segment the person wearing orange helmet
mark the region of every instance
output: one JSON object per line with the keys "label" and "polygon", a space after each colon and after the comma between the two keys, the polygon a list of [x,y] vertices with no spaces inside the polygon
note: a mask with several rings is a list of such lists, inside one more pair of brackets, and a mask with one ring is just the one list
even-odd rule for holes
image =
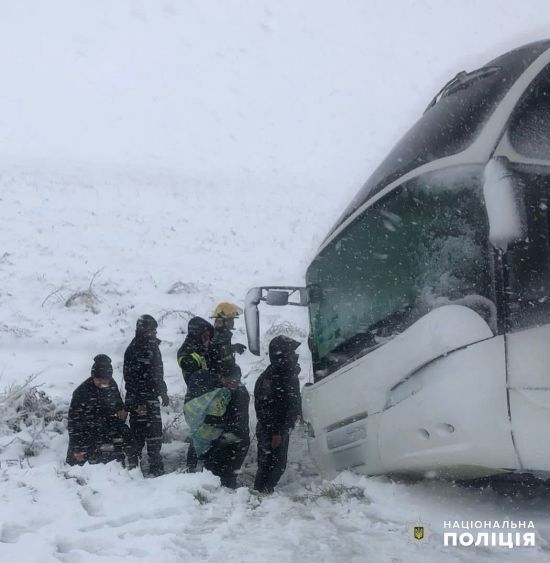
{"label": "person wearing orange helmet", "polygon": [[236,305],[226,302],[221,302],[215,309],[212,316],[214,320],[214,335],[209,350],[209,368],[216,372],[220,377],[231,376],[238,367],[235,360],[235,353],[242,354],[246,349],[245,345],[238,343],[232,344],[234,321],[242,314],[242,310]]}
{"label": "person wearing orange helmet", "polygon": [[212,316],[214,320],[214,335],[208,353],[208,367],[217,374],[222,384],[231,390],[231,399],[224,416],[224,434],[218,446],[213,453],[212,460],[217,469],[217,474],[222,475],[222,480],[225,486],[237,487],[236,475],[243,463],[250,445],[249,414],[250,395],[245,386],[241,382],[241,370],[235,360],[235,353],[243,354],[247,347],[239,343],[232,344],[232,339],[235,319],[242,315],[242,309],[232,303],[222,302],[215,309]]}

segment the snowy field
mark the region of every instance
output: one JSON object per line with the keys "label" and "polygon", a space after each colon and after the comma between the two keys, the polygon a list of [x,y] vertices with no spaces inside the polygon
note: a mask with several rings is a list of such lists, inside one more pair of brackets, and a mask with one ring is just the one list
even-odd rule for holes
{"label": "snowy field", "polygon": [[[439,481],[407,483],[343,473],[330,483],[319,476],[308,455],[304,429],[298,426],[291,439],[289,467],[273,497],[258,496],[249,490],[255,471],[255,441],[246,461],[237,491],[224,490],[212,474],[183,474],[187,430],[180,414],[185,388],[175,357],[190,315],[208,316],[218,301],[242,302],[248,287],[261,284],[302,284],[305,269],[325,234],[361,183],[447,79],[463,68],[470,70],[508,49],[548,35],[550,12],[547,0],[534,0],[521,6],[515,1],[317,2],[219,1],[95,2],[0,0],[0,221],[0,560],[38,563],[216,561],[241,562],[331,562],[550,561],[550,494],[513,497]],[[153,479],[115,465],[71,468],[63,464],[67,449],[66,412],[73,389],[88,376],[93,357],[100,352],[112,356],[117,382],[122,382],[122,354],[132,338],[137,317],[147,312],[157,318],[171,405],[164,409],[166,475]],[[536,525],[537,547],[510,550],[504,547],[443,547],[444,520],[532,520]],[[263,356],[244,355],[239,360],[249,391],[267,362],[265,351],[270,337],[283,332],[301,340],[302,381],[310,379],[306,312],[271,309],[262,311]],[[30,392],[43,416],[15,422],[25,391]],[[422,543],[410,540],[411,525],[424,524],[430,537]],[[244,321],[237,322],[236,340],[245,343]]]}

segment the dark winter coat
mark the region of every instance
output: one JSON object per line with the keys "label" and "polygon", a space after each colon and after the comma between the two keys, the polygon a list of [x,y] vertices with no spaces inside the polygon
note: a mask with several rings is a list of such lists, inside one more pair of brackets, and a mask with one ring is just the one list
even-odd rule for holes
{"label": "dark winter coat", "polygon": [[205,331],[209,332],[212,338],[214,334],[214,327],[207,321],[199,317],[194,317],[189,321],[187,337],[177,352],[177,360],[182,372],[186,385],[189,385],[189,379],[195,372],[209,368],[207,350],[202,343],[202,335]]}
{"label": "dark winter coat", "polygon": [[[207,423],[217,427],[222,427],[224,431],[233,434],[242,440],[249,440],[249,408],[250,396],[245,386],[241,384],[237,389],[231,392],[231,400],[223,416],[213,416],[207,415],[205,419]],[[208,370],[199,370],[194,373],[192,378],[190,378],[185,397],[184,403],[204,395],[222,386],[217,375]]]}
{"label": "dark winter coat", "polygon": [[70,405],[68,419],[69,445],[67,459],[70,464],[73,460],[73,453],[83,452],[87,454],[87,460],[92,460],[105,440],[112,427],[123,423],[116,418],[116,412],[125,408],[117,385],[114,379],[110,379],[110,386],[105,389],[99,389],[95,385],[91,376],[74,390]]}
{"label": "dark winter coat", "polygon": [[268,434],[282,434],[292,428],[301,412],[301,401],[298,376],[296,368],[286,371],[281,368],[275,368],[271,365],[259,376],[254,389],[255,407],[258,423]]}
{"label": "dark winter coat", "polygon": [[192,377],[189,380],[184,401],[186,403],[191,400],[197,398],[218,388],[222,387],[219,379],[217,375],[206,369],[201,369],[194,372]]}
{"label": "dark winter coat", "polygon": [[193,373],[190,378],[184,402],[184,414],[192,436],[193,456],[202,456],[212,445],[223,432],[224,428],[223,420],[231,395],[230,391],[222,387],[217,375],[204,368]]}
{"label": "dark winter coat", "polygon": [[235,359],[235,355],[233,350],[231,341],[233,336],[232,331],[224,327],[216,327],[214,331],[214,336],[208,350],[208,356],[207,360],[210,368],[222,377],[231,376],[234,372],[236,364]]}
{"label": "dark winter coat", "polygon": [[222,433],[218,439],[214,441],[204,457],[204,467],[220,477],[222,486],[237,488],[237,474],[245,459],[250,445],[249,426],[249,393],[244,385],[240,385],[236,390],[231,391],[231,398],[224,414],[217,423],[211,415],[204,420],[215,427],[222,429]]}
{"label": "dark winter coat", "polygon": [[249,441],[249,410],[250,396],[248,391],[244,385],[240,385],[237,389],[231,392],[231,400],[227,408],[224,418],[224,431],[233,434],[242,440]]}
{"label": "dark winter coat", "polygon": [[156,400],[160,396],[166,394],[167,388],[164,378],[162,356],[159,348],[160,340],[143,335],[137,335],[129,345],[124,355],[124,363],[123,370],[126,392],[125,399],[127,410],[132,411],[138,405],[145,405],[147,401]]}

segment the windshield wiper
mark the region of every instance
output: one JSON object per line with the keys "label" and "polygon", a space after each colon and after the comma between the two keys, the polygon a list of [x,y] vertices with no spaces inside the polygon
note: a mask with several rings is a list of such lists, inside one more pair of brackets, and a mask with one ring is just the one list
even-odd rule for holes
{"label": "windshield wiper", "polygon": [[442,89],[437,93],[428,105],[424,112],[425,113],[442,99],[442,98],[467,88],[479,80],[492,75],[502,68],[498,66],[486,66],[468,73],[464,71],[459,72],[457,75],[444,85]]}
{"label": "windshield wiper", "polygon": [[332,356],[335,359],[339,359],[343,356],[347,357],[346,361],[354,359],[380,346],[404,330],[410,323],[410,316],[413,310],[413,305],[407,305],[372,324],[366,329],[356,333],[334,348],[326,357]]}

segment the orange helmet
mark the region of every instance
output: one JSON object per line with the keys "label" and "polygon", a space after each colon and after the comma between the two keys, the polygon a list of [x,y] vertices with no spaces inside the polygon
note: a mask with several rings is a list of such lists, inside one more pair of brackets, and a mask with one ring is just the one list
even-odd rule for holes
{"label": "orange helmet", "polygon": [[215,309],[211,318],[218,319],[234,319],[241,315],[243,311],[236,305],[224,302],[217,305]]}

